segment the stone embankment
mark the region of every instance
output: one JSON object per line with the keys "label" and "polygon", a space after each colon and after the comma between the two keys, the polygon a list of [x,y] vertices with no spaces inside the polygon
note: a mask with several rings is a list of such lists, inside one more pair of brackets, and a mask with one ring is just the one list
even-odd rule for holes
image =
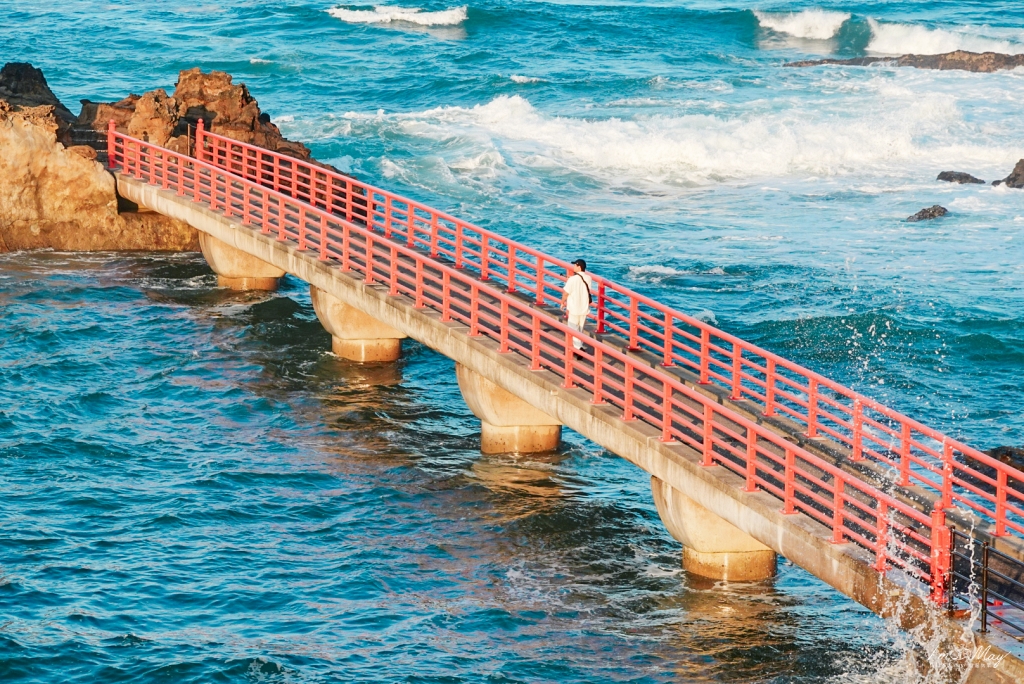
{"label": "stone embankment", "polygon": [[231,76],[223,72],[203,73],[197,68],[181,72],[172,96],[159,89],[111,103],[82,102],[82,112],[76,117],[53,93],[40,70],[23,63],[7,63],[0,71],[0,252],[48,248],[71,251],[140,250],[199,251],[198,231],[186,224],[140,208],[118,197],[113,176],[105,170],[105,130],[112,118],[121,132],[188,154],[191,129],[200,118],[215,133],[308,160],[311,152],[302,144],[285,139],[244,85],[232,83]]}
{"label": "stone embankment", "polygon": [[877,64],[881,65],[943,70],[961,70],[986,73],[1024,66],[1024,55],[1010,55],[992,52],[978,53],[958,50],[952,52],[933,55],[924,55],[908,54],[896,57],[864,57],[845,59],[829,59],[797,61],[783,65],[789,67],[806,67],[822,65],[834,65],[867,66]]}

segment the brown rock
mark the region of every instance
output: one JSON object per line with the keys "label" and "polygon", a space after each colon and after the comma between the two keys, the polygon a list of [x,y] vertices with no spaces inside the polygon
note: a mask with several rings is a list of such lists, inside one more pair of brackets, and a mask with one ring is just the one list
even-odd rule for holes
{"label": "brown rock", "polygon": [[1010,55],[992,52],[976,53],[960,50],[952,52],[934,55],[919,55],[909,54],[896,57],[866,57],[847,59],[828,59],[800,61],[784,64],[788,67],[804,67],[830,64],[860,66],[879,64],[894,66],[944,70],[962,70],[985,73],[1024,66],[1024,55]]}
{"label": "brown rock", "polygon": [[31,64],[11,62],[4,65],[0,71],[0,98],[15,108],[30,108],[46,105],[52,106],[58,119],[65,121],[69,124],[75,120],[75,116],[60,102],[49,87],[41,70],[34,68]]}
{"label": "brown rock", "polygon": [[86,145],[75,145],[67,148],[68,152],[76,154],[87,159],[94,160],[98,157],[97,152],[93,147]]}
{"label": "brown rock", "polygon": [[5,101],[0,101],[0,248],[7,250],[50,248],[61,250],[198,250],[197,232],[187,225],[156,214],[119,214],[114,178],[100,163],[62,145],[57,141],[58,118],[52,105],[17,110]]}
{"label": "brown rock", "polygon": [[1012,188],[1024,188],[1024,159],[1021,159],[1016,165],[1012,172],[1005,179],[993,181],[992,185],[1004,184]]}
{"label": "brown rock", "polygon": [[970,174],[964,172],[950,171],[943,171],[938,174],[937,180],[940,181],[950,182],[960,184],[984,184],[984,180],[977,178]]}

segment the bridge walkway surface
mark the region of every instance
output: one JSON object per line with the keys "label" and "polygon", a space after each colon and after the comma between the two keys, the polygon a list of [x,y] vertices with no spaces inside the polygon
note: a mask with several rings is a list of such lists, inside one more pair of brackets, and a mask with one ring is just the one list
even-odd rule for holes
{"label": "bridge walkway surface", "polygon": [[[978,577],[975,549],[990,549],[1010,560],[999,568],[1004,609],[1024,602],[1018,559],[1024,557],[1024,473],[817,374],[596,275],[593,331],[582,335],[560,320],[561,289],[570,268],[567,263],[425,206],[319,166],[208,133],[199,126],[194,159],[109,130],[108,155],[121,195],[150,209],[186,221],[208,235],[302,279],[443,354],[651,474],[656,500],[678,493],[878,613],[896,617],[905,628],[923,625],[955,642],[966,634],[962,622],[937,616],[935,604],[950,608],[974,600],[970,586]],[[1013,640],[988,634],[983,639],[1006,658],[971,681],[1024,681],[1024,669]],[[586,346],[576,355],[572,342],[578,337]]]}

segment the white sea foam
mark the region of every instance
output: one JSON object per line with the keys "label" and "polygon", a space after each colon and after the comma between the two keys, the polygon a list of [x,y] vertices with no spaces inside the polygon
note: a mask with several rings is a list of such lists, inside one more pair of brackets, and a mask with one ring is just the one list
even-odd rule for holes
{"label": "white sea foam", "polygon": [[870,53],[890,55],[917,54],[938,54],[961,50],[976,52],[985,52],[989,51],[1010,54],[1024,54],[1024,35],[1000,36],[991,30],[968,27],[953,29],[931,28],[925,26],[894,23],[882,23],[869,18],[872,37],[866,49]]}
{"label": "white sea foam", "polygon": [[843,24],[852,17],[849,13],[816,9],[809,9],[798,12],[788,13],[771,13],[759,11],[753,11],[760,25],[779,33],[784,33],[799,38],[822,40],[830,39],[837,33]]}
{"label": "white sea foam", "polygon": [[520,75],[511,75],[510,80],[518,84],[523,84],[536,83],[543,82],[543,79],[536,77],[531,77]]}
{"label": "white sea foam", "polygon": [[270,64],[273,62],[270,60],[258,58],[253,58],[249,60],[250,64],[256,65],[259,64]]}
{"label": "white sea foam", "polygon": [[467,19],[467,6],[456,7],[445,10],[432,12],[425,12],[418,8],[406,8],[382,5],[375,7],[371,10],[361,10],[339,7],[326,10],[331,16],[350,23],[367,23],[371,24],[380,23],[405,22],[425,26],[457,26]]}

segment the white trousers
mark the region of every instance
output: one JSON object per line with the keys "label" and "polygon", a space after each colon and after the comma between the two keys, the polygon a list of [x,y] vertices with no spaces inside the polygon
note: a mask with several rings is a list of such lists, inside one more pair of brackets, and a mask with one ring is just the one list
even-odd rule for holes
{"label": "white trousers", "polygon": [[[573,329],[580,332],[584,332],[584,327],[587,317],[587,313],[581,314],[568,314],[568,326]],[[577,338],[573,338],[573,344],[576,349],[582,349],[584,345],[581,339]]]}

